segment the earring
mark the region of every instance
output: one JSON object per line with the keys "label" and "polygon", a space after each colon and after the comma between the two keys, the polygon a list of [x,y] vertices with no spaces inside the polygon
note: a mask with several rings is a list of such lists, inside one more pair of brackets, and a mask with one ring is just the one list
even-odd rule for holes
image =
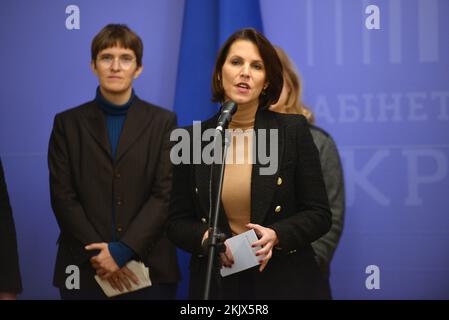
{"label": "earring", "polygon": [[262,95],[266,95],[266,90],[268,86],[268,84],[265,84],[261,93]]}

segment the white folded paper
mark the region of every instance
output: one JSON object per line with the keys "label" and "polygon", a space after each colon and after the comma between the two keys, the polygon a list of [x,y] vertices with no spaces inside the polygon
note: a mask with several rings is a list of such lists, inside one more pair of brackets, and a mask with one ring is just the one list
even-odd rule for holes
{"label": "white folded paper", "polygon": [[262,248],[259,246],[252,248],[251,246],[254,242],[258,240],[256,233],[253,229],[248,231],[228,239],[225,242],[230,249],[232,253],[234,260],[234,264],[229,268],[222,267],[220,271],[222,277],[223,277],[248,269],[257,265],[259,265],[258,259],[255,255],[256,252]]}
{"label": "white folded paper", "polygon": [[130,290],[123,286],[123,290],[121,293],[118,289],[114,289],[111,285],[108,280],[102,280],[99,276],[95,275],[95,279],[105,293],[107,297],[113,297],[118,295],[127,293],[135,291],[152,285],[151,280],[149,274],[149,270],[142,262],[138,262],[134,260],[130,260],[125,266],[135,274],[139,281],[139,284],[136,284],[130,280],[131,286]]}

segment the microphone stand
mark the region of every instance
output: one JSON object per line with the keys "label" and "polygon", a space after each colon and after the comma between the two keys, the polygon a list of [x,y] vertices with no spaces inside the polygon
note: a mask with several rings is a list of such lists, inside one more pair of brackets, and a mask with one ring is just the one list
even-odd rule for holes
{"label": "microphone stand", "polygon": [[[214,150],[218,147],[217,137],[220,135],[224,136],[224,147],[222,156],[222,160],[220,164],[220,173],[219,177],[217,194],[216,194],[214,211],[212,217],[213,223],[211,228],[209,228],[209,237],[208,241],[209,243],[208,260],[204,293],[204,300],[209,300],[210,288],[211,281],[212,277],[212,272],[214,269],[214,260],[218,260],[218,255],[216,258],[217,243],[221,235],[218,232],[218,221],[220,205],[220,201],[222,193],[222,189],[226,157],[230,142],[229,136],[226,134],[224,128],[223,131],[217,129],[214,139],[215,143]],[[211,174],[210,179],[212,179],[213,172],[211,169]]]}

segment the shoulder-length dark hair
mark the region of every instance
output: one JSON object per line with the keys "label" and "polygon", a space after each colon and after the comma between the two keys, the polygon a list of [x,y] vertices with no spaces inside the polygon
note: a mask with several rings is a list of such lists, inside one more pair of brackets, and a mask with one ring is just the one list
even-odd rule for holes
{"label": "shoulder-length dark hair", "polygon": [[223,102],[225,99],[225,95],[222,83],[222,68],[225,62],[232,44],[238,40],[246,40],[252,42],[258,49],[264,64],[266,72],[266,81],[268,84],[267,88],[263,91],[259,97],[259,108],[267,108],[271,105],[277,102],[281,93],[283,85],[283,73],[282,64],[273,46],[265,36],[253,28],[246,28],[237,31],[229,37],[220,50],[216,61],[212,79],[212,102]]}

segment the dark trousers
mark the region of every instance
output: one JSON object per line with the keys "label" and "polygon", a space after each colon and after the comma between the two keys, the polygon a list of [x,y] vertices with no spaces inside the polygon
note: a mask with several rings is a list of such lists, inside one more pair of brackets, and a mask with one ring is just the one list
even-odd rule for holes
{"label": "dark trousers", "polygon": [[254,291],[254,273],[258,271],[258,267],[245,270],[240,272],[223,278],[221,276],[217,276],[217,285],[215,295],[211,297],[214,299],[237,300],[252,300],[257,298]]}
{"label": "dark trousers", "polygon": [[69,290],[65,288],[59,288],[61,300],[173,300],[176,298],[177,284],[153,284],[152,286],[135,291],[130,293],[119,295],[115,297],[109,298],[104,294],[99,286],[98,289],[86,290]]}

